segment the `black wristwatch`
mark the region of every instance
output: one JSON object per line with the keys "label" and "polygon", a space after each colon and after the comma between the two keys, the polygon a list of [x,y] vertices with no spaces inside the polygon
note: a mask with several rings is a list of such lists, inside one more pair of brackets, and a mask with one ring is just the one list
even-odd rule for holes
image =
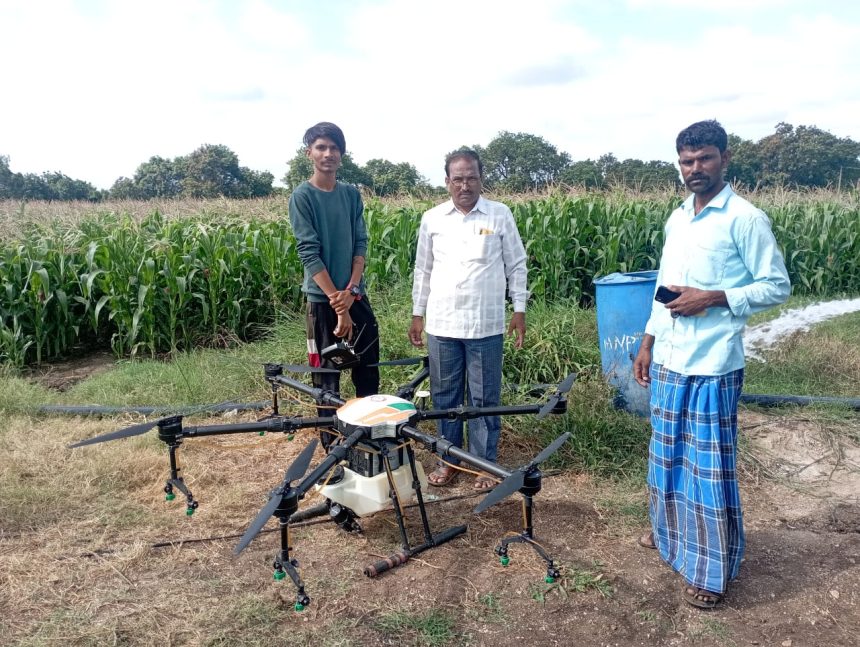
{"label": "black wristwatch", "polygon": [[361,293],[360,289],[358,285],[352,285],[348,287],[349,294],[353,296],[355,300],[361,300]]}

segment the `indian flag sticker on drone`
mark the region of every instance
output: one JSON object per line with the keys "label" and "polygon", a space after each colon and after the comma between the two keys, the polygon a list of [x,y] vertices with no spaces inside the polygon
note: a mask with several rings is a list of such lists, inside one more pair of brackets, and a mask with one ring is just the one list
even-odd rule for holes
{"label": "indian flag sticker on drone", "polygon": [[360,426],[371,426],[383,423],[396,423],[406,422],[416,411],[415,405],[411,402],[395,396],[382,394],[352,399],[337,410],[337,418],[349,424]]}

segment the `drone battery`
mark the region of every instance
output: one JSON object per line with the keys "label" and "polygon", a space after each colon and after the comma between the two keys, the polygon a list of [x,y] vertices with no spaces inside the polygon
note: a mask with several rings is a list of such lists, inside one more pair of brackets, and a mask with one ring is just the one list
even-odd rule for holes
{"label": "drone battery", "polygon": [[383,447],[387,449],[390,467],[392,471],[407,463],[404,447],[384,441],[372,443],[375,447],[361,442],[349,449],[346,458],[349,468],[354,472],[365,477],[372,477],[385,472],[385,466],[382,451]]}

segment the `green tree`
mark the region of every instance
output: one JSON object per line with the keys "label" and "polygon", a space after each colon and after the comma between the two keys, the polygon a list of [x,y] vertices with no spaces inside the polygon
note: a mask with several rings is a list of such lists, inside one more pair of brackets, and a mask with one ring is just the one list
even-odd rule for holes
{"label": "green tree", "polygon": [[9,156],[0,156],[0,199],[11,199],[15,197],[16,174],[12,172],[9,163]]}
{"label": "green tree", "polygon": [[484,148],[476,146],[475,149],[481,157],[484,167],[485,181],[488,187],[513,192],[519,192],[543,188],[559,180],[562,172],[570,163],[570,156],[564,152],[560,152],[551,144],[541,137],[527,133],[502,131]]}
{"label": "green tree", "polygon": [[562,183],[573,186],[579,186],[591,189],[602,188],[604,185],[604,181],[601,168],[597,161],[589,159],[578,161],[571,164],[560,172],[559,179]]}
{"label": "green tree", "polygon": [[371,179],[371,188],[377,196],[387,196],[399,194],[415,194],[429,190],[429,183],[418,172],[414,166],[405,162],[396,164],[384,159],[372,159],[364,166],[364,170]]}
{"label": "green tree", "polygon": [[829,186],[854,186],[860,179],[860,144],[848,138],[839,138],[814,126],[800,126],[796,128],[787,123],[779,123],[774,134],[759,140],[758,146],[762,163],[762,183],[818,187]]}
{"label": "green tree", "polygon": [[613,184],[619,184],[629,188],[640,190],[648,190],[676,186],[679,181],[679,173],[673,164],[664,161],[652,160],[647,162],[637,159],[626,159],[618,164],[613,170]]}
{"label": "green tree", "polygon": [[745,140],[735,134],[730,134],[728,144],[731,155],[725,178],[734,184],[741,185],[754,189],[762,180],[763,167],[759,147],[756,143],[750,140]]}
{"label": "green tree", "polygon": [[238,156],[226,146],[205,144],[186,157],[177,159],[174,163],[182,172],[182,195],[186,197],[201,198],[210,198],[223,196],[230,197],[237,197],[241,196],[242,172],[239,166]]}
{"label": "green tree", "polygon": [[[114,197],[131,197],[139,199],[170,198],[178,196],[182,191],[182,182],[184,175],[184,170],[180,168],[175,161],[157,156],[153,156],[146,162],[140,165],[136,171],[133,180],[134,187],[127,196],[118,195]],[[113,189],[110,195],[114,196]]]}
{"label": "green tree", "polygon": [[246,167],[240,167],[240,191],[241,197],[250,198],[263,197],[273,194],[273,187],[274,175],[267,171],[256,172]]}
{"label": "green tree", "polygon": [[137,188],[133,179],[125,177],[120,177],[113,184],[109,191],[110,198],[119,200],[134,199],[139,199]]}
{"label": "green tree", "polygon": [[51,173],[45,173],[41,176],[51,196],[49,199],[65,201],[74,200],[97,201],[102,199],[103,194],[90,183],[82,180],[75,180],[66,175],[59,172],[53,172]]}
{"label": "green tree", "polygon": [[313,165],[306,153],[306,149],[302,147],[296,151],[294,156],[288,163],[288,171],[281,180],[291,192],[302,183],[310,178],[313,172]]}

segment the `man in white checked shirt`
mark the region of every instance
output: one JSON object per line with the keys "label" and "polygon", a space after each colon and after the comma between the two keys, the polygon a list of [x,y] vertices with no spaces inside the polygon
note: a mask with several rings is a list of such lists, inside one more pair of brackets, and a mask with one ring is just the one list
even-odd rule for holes
{"label": "man in white checked shirt", "polygon": [[[419,232],[413,288],[413,315],[408,337],[414,346],[423,346],[423,332],[427,334],[431,376],[431,391],[434,408],[456,407],[463,403],[465,388],[471,406],[497,406],[500,402],[506,287],[513,304],[513,314],[507,329],[508,335],[515,335],[515,348],[522,347],[525,334],[525,309],[528,296],[527,285],[526,253],[511,212],[506,205],[481,198],[483,166],[477,152],[462,148],[446,157],[446,185],[451,199],[423,214]],[[498,415],[469,420],[469,451],[482,458],[495,462],[501,425]],[[456,420],[439,420],[439,435],[458,446],[463,446],[463,422]],[[449,484],[457,472],[452,466],[441,464],[427,477],[431,485],[440,486]],[[490,489],[495,483],[489,475],[480,474],[474,483],[475,490]]]}

